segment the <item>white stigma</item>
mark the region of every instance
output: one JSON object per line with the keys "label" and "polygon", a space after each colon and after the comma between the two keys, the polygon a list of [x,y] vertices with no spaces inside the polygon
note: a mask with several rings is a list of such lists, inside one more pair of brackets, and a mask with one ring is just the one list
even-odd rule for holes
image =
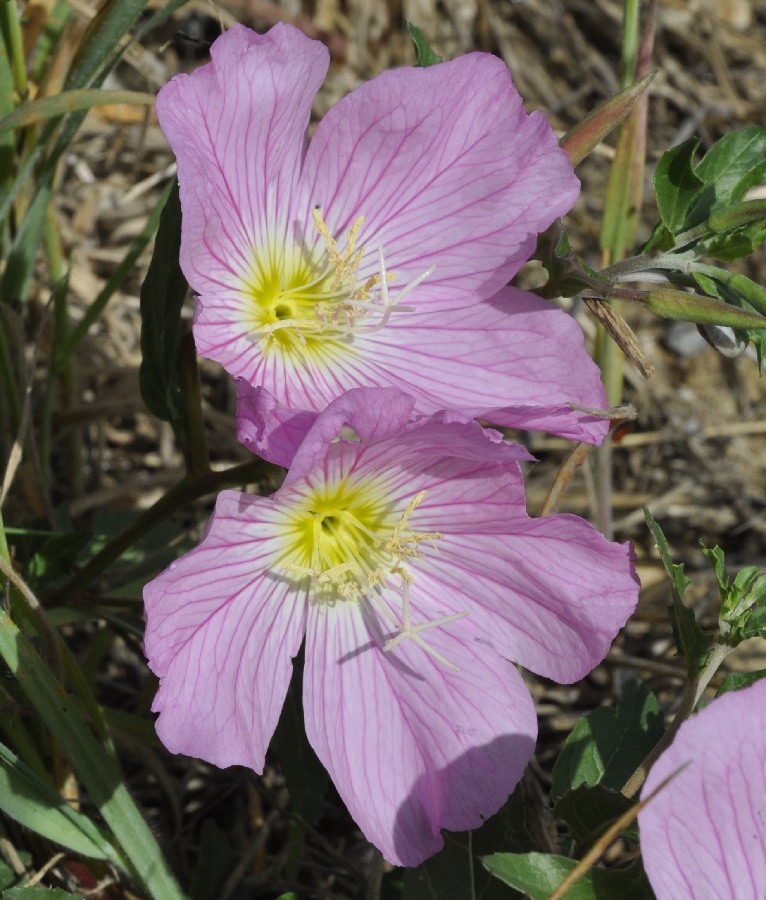
{"label": "white stigma", "polygon": [[459,667],[448,660],[420,636],[422,632],[433,628],[441,627],[470,615],[467,610],[448,616],[432,620],[416,625],[412,624],[410,608],[409,583],[407,579],[402,578],[402,622],[398,621],[388,608],[384,607],[387,616],[400,632],[397,636],[388,640],[383,648],[384,652],[390,651],[405,639],[410,639],[445,666],[454,671],[459,672]]}

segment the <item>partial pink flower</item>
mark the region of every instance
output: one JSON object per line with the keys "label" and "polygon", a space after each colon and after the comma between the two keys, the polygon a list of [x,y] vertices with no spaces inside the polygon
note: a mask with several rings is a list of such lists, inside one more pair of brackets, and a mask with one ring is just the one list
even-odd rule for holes
{"label": "partial pink flower", "polygon": [[419,415],[450,407],[503,426],[544,430],[596,443],[606,432],[607,422],[569,405],[601,410],[606,404],[598,370],[588,356],[579,326],[569,316],[534,295],[505,285],[534,250],[537,235],[572,207],[580,186],[543,113],[526,114],[504,63],[491,55],[476,52],[427,69],[405,68],[383,74],[352,92],[325,115],[306,149],[311,104],[328,68],[327,49],[289,25],[278,25],[262,36],[238,25],[223,35],[211,47],[212,62],[165,85],[156,100],[160,123],[177,157],[183,214],[181,262],[186,277],[199,296],[194,332],[199,351],[254,387],[263,387],[283,409],[317,413],[348,389],[359,386],[395,386],[414,396]]}
{"label": "partial pink flower", "polygon": [[681,726],[673,742],[652,767],[641,795],[647,798],[669,775],[679,772],[638,814],[644,866],[658,900],[762,900],[766,891],[766,681],[760,680],[748,688],[722,695]]}
{"label": "partial pink flower", "polygon": [[583,520],[566,514],[534,521],[526,515],[520,460],[529,458],[525,450],[460,414],[444,412],[412,422],[413,399],[394,389],[354,389],[335,401],[315,420],[297,451],[283,486],[269,498],[223,491],[202,542],[146,586],[146,654],[161,683],[154,703],[159,737],[171,751],[200,757],[219,766],[242,764],[261,772],[291,676],[292,660],[305,636],[304,707],[307,736],[363,833],[393,864],[416,865],[443,845],[440,829],[476,828],[502,805],[521,776],[535,746],[536,722],[533,702],[512,661],[560,682],[576,681],[597,664],[636,605],[638,590],[630,546],[610,543]]}

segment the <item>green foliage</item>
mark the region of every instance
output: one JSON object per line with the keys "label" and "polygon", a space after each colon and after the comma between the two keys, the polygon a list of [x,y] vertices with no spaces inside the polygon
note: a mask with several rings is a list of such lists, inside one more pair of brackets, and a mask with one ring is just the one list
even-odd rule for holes
{"label": "green foliage", "polygon": [[691,138],[663,154],[655,169],[654,184],[658,208],[664,226],[672,236],[686,230],[695,223],[689,221],[691,212],[706,182],[695,172],[693,161],[699,144],[699,139]]}
{"label": "green foliage", "polygon": [[[731,216],[728,208],[743,201],[748,190],[762,180],[766,174],[766,127],[756,126],[727,134],[715,143],[696,167],[694,161],[700,140],[692,138],[666,152],[660,160],[655,171],[654,186],[663,227],[656,228],[644,251],[670,248],[674,239],[687,238],[698,239],[714,233],[723,235],[730,234],[741,227],[741,219]],[[720,258],[742,258],[731,254],[731,247],[726,240],[719,238],[717,244],[705,247],[709,255],[715,256],[715,247],[728,254]],[[761,228],[766,221],[762,216]]]}
{"label": "green foliage", "polygon": [[96,89],[68,91],[26,103],[10,114],[0,119],[0,134],[48,119],[61,117],[67,114],[110,103],[115,104],[129,104],[154,105],[154,95],[140,92]]}
{"label": "green foliage", "polygon": [[54,534],[49,537],[31,559],[27,568],[27,579],[29,586],[36,590],[38,586],[49,586],[58,579],[71,573],[72,561],[87,544],[91,539],[91,533],[86,531],[75,531]]}
{"label": "green foliage", "polygon": [[[663,718],[656,697],[636,678],[626,684],[616,709],[600,707],[579,720],[570,734],[554,766],[551,793],[555,814],[566,822],[577,845],[592,842],[633,804],[619,792],[664,733]],[[637,839],[635,828],[626,831],[628,838]]]}
{"label": "green foliage", "polygon": [[569,736],[554,767],[551,796],[555,804],[565,793],[582,785],[592,786],[599,785],[609,789],[620,790],[664,733],[663,720],[657,698],[636,678],[627,681],[616,709],[600,707],[580,719]]}
{"label": "green foliage", "polygon": [[43,887],[33,886],[35,887],[14,887],[3,892],[2,896],[2,900],[64,900],[78,896],[61,889],[50,889]]}
{"label": "green foliage", "polygon": [[538,236],[538,242],[534,258],[540,261],[548,274],[548,282],[536,292],[547,298],[562,296],[572,296],[586,289],[592,290],[602,297],[607,297],[612,284],[583,262],[572,252],[566,232],[559,218],[545,232]]}
{"label": "green foliage", "polygon": [[[191,878],[190,900],[217,900],[222,896],[223,888],[236,866],[240,855],[231,847],[230,840],[212,818],[204,819],[197,861]],[[228,896],[233,900],[247,900],[248,895],[244,886],[240,885]]]}
{"label": "green foliage", "polygon": [[121,864],[137,878],[155,900],[182,900],[183,896],[164,859],[152,834],[132,800],[123,781],[116,759],[94,735],[79,713],[76,706],[63,691],[50,670],[29,642],[4,611],[0,609],[0,654],[44,722],[59,743],[99,811],[119,842],[123,852],[119,857]]}
{"label": "green foliage", "polygon": [[473,898],[477,900],[508,900],[508,891],[490,877],[480,864],[480,858],[502,847],[524,852],[532,847],[526,831],[523,787],[520,785],[500,812],[475,831],[462,833],[444,832],[445,846],[441,851],[416,868],[405,870],[403,900],[443,900],[448,897]]}
{"label": "green foliage", "polygon": [[[297,670],[286,698],[271,746],[279,757],[290,794],[293,809],[310,825],[316,825],[321,815],[329,782],[329,776],[315,754],[306,737],[300,700],[300,674]],[[296,671],[300,664],[296,662]]]}
{"label": "green foliage", "polygon": [[[633,801],[618,791],[607,788],[600,784],[590,787],[583,784],[573,790],[567,791],[555,805],[554,810],[555,815],[567,823],[572,837],[578,847],[590,845],[618,819],[632,807]],[[634,824],[622,833],[633,841],[638,841],[637,828]]]}
{"label": "green foliage", "polygon": [[[483,864],[494,876],[515,889],[522,892],[532,900],[546,900],[576,866],[578,862],[565,857],[539,853],[518,854],[508,853],[496,853],[483,859]],[[640,862],[636,862],[627,869],[617,870],[592,869],[576,883],[566,894],[567,900],[613,900],[618,897],[622,900],[651,900],[654,896]]]}
{"label": "green foliage", "polygon": [[[709,295],[747,312],[766,315],[766,290],[742,274],[732,272],[713,266],[705,266],[700,270],[692,273],[697,284]],[[744,322],[741,327],[735,323],[725,323],[732,325],[743,340],[750,340],[757,350],[760,371],[763,369],[764,352],[766,348],[766,329],[755,327],[750,327]]]}
{"label": "green foliage", "polygon": [[89,857],[108,860],[124,869],[124,862],[107,837],[90,819],[76,811],[57,794],[50,785],[43,781],[13,753],[0,743],[0,810],[29,829],[75,852]]}
{"label": "green foliage", "polygon": [[416,63],[418,67],[428,67],[443,62],[443,58],[434,52],[425,37],[421,29],[407,21],[406,26],[410,37],[414,45],[416,53]]}
{"label": "green foliage", "polygon": [[[672,282],[699,289],[705,294],[662,290],[649,293],[647,306],[660,315],[700,323],[732,327],[743,340],[754,342],[762,369],[765,346],[766,321],[755,316],[766,316],[766,292],[748,278],[700,261],[705,258],[729,262],[750,256],[766,239],[766,203],[761,200],[745,201],[747,191],[766,177],[766,127],[754,126],[723,136],[695,166],[699,140],[692,138],[666,152],[657,165],[654,182],[656,197],[661,218],[640,256],[646,271],[656,269]],[[736,308],[727,311],[724,303]]]}
{"label": "green foliage", "polygon": [[[19,880],[19,878],[11,867],[0,855],[0,891],[3,891],[2,897],[6,896],[5,891],[16,884]],[[25,851],[18,854],[25,867],[29,865],[31,861],[31,854]]]}
{"label": "green foliage", "polygon": [[677,652],[685,660],[689,674],[693,676],[697,674],[704,664],[708,650],[713,640],[713,635],[704,631],[697,622],[694,612],[683,603],[683,595],[691,581],[684,573],[684,564],[676,564],[671,560],[667,539],[648,509],[644,507],[644,514],[649,528],[659,551],[664,566],[671,580],[672,588],[672,599],[668,608]]}
{"label": "green foliage", "polygon": [[183,414],[183,404],[179,383],[179,354],[186,327],[181,317],[181,311],[188,287],[180,268],[179,257],[181,238],[181,208],[177,183],[169,195],[161,216],[152,259],[141,289],[140,302],[142,328],[141,335],[141,351],[142,359],[139,375],[142,398],[151,412],[160,419],[173,423],[179,422]]}
{"label": "green foliage", "polygon": [[139,235],[135,238],[124,258],[116,268],[102,289],[89,306],[82,318],[73,329],[70,335],[58,346],[55,361],[55,370],[59,374],[69,362],[80,343],[90,328],[104,311],[108,302],[133,270],[140,256],[158,229],[162,213],[173,187],[171,182],[161,195],[156,206]]}
{"label": "green foliage", "polygon": [[743,689],[766,677],[766,669],[760,669],[749,672],[731,672],[727,674],[716,693],[716,697],[729,692]]}
{"label": "green foliage", "polygon": [[766,637],[766,578],[758,566],[749,566],[742,569],[732,581],[726,569],[724,553],[719,547],[708,548],[702,543],[702,550],[713,568],[718,585],[721,602],[721,610],[719,618],[719,628],[722,639],[731,646],[735,646],[745,639],[756,637]]}

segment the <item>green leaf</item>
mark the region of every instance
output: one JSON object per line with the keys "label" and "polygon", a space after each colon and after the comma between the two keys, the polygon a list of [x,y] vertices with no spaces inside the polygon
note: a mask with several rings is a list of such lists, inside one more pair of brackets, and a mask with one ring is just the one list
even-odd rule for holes
{"label": "green leaf", "polygon": [[584,785],[592,787],[599,784],[608,789],[620,790],[664,733],[663,717],[656,697],[637,679],[632,679],[626,683],[616,710],[601,706],[579,720],[570,734],[554,766],[551,797],[555,804],[568,792]]}
{"label": "green leaf", "polygon": [[766,638],[766,606],[762,605],[758,605],[751,608],[741,616],[742,622],[737,627],[732,629],[732,639],[728,642],[733,645],[737,644],[741,641],[756,637]]}
{"label": "green leaf", "polygon": [[743,259],[749,256],[766,241],[766,218],[753,221],[743,226],[734,228],[726,232],[713,234],[698,241],[695,245],[696,257],[709,257],[728,262]]}
{"label": "green leaf", "polygon": [[663,222],[670,233],[674,235],[687,230],[689,213],[699,198],[704,182],[696,173],[693,164],[694,156],[699,145],[699,139],[691,138],[663,154],[655,171],[654,184],[659,211]]}
{"label": "green leaf", "polygon": [[[6,42],[0,38],[0,117],[10,114],[13,110],[15,105],[15,94],[12,68],[7,49]],[[4,188],[11,179],[14,168],[15,150],[15,143],[13,134],[7,134],[0,137],[0,189]],[[0,219],[0,234],[3,229],[3,215]]]}
{"label": "green leaf", "polygon": [[[496,853],[483,859],[484,866],[498,879],[529,896],[533,900],[546,900],[576,866],[578,861],[550,854],[534,853],[523,854]],[[612,900],[616,898],[623,900],[651,900],[654,896],[640,862],[636,862],[627,869],[618,870],[592,869],[567,892],[565,900]]]}
{"label": "green leaf", "polygon": [[725,134],[711,147],[696,168],[696,174],[707,186],[695,205],[690,217],[690,224],[706,221],[713,213],[723,207],[743,200],[748,190],[761,181],[766,171],[764,167],[764,152],[766,148],[766,127],[754,126]]}
{"label": "green leaf", "polygon": [[[74,90],[87,87],[98,88],[121,56],[120,45],[127,46],[123,38],[144,10],[148,0],[106,0],[92,18],[67,75],[64,90]],[[55,119],[47,122],[40,135],[16,173],[12,182],[6,187],[0,178],[0,223],[4,220],[10,209],[12,203],[33,172],[38,176],[32,204],[36,203],[39,192],[50,192],[59,162],[85,118],[87,111],[81,110],[68,115],[61,126]],[[56,136],[59,132],[51,150],[50,145]],[[0,296],[6,297],[1,290]]]}
{"label": "green leaf", "polygon": [[729,595],[731,585],[729,576],[726,570],[724,552],[717,546],[711,549],[706,547],[704,543],[700,542],[704,554],[712,566],[718,585],[720,597],[723,603]]}
{"label": "green leaf", "polygon": [[732,672],[728,673],[716,693],[716,697],[729,692],[743,689],[766,677],[766,668],[744,673],[738,672]]}
{"label": "green leaf", "polygon": [[416,63],[418,67],[428,67],[443,62],[442,57],[435,53],[429,44],[420,28],[407,21],[406,24],[409,35],[414,45],[416,53]]}
{"label": "green leaf", "polygon": [[86,531],[64,533],[57,534],[48,539],[32,558],[27,569],[27,579],[30,586],[34,589],[47,586],[57,578],[71,574],[72,564],[78,553],[85,547],[92,537],[91,533]]}
{"label": "green leaf", "polygon": [[[240,855],[231,846],[230,840],[213,819],[207,817],[203,823],[202,831],[197,860],[192,876],[190,894],[191,900],[218,900],[222,895],[222,889],[236,866]],[[230,894],[231,900],[247,900],[248,895],[243,885],[238,885],[234,892]]]}
{"label": "green leaf", "polygon": [[48,119],[59,117],[76,111],[89,110],[95,106],[118,104],[145,105],[150,106],[154,104],[155,98],[153,94],[131,91],[94,89],[66,91],[52,96],[24,103],[11,114],[0,119],[0,134]]}
{"label": "green leaf", "polygon": [[[621,816],[630,809],[634,801],[616,790],[612,790],[600,784],[591,787],[583,784],[573,790],[567,791],[554,806],[554,814],[566,822],[578,847],[592,844]],[[634,824],[626,833],[631,840],[638,840],[638,834]]]}
{"label": "green leaf", "polygon": [[92,821],[69,806],[49,785],[44,782],[9,749],[0,743],[0,810],[29,829],[83,856],[107,860],[125,870],[126,864],[120,853],[116,851],[106,836]]}
{"label": "green leaf", "polygon": [[[11,867],[10,867],[0,855],[0,890],[4,891],[8,888],[12,886],[25,876],[17,876]],[[26,851],[18,851],[19,858],[26,869],[31,865],[31,854]]]}
{"label": "green leaf", "polygon": [[52,194],[50,186],[43,186],[35,195],[15,236],[0,283],[0,299],[7,302],[26,302],[37,260],[38,248],[42,238],[49,204]]}
{"label": "green leaf", "polygon": [[668,608],[677,653],[685,659],[690,674],[696,674],[705,659],[706,653],[713,639],[713,635],[702,630],[697,621],[693,610],[686,606],[683,601],[684,593],[691,581],[684,573],[684,565],[672,563],[667,540],[664,534],[646,506],[643,513],[659,551],[664,566],[671,580],[673,591],[671,603]]}
{"label": "green leaf", "polygon": [[479,858],[502,847],[522,852],[531,849],[531,843],[525,829],[525,808],[522,785],[519,786],[501,811],[490,819],[477,831],[462,833],[444,832],[445,846],[441,851],[416,868],[405,869],[403,900],[444,900],[448,898],[475,898],[479,900],[508,900],[508,891],[491,878],[479,863]]}
{"label": "green leaf", "polygon": [[64,693],[48,667],[2,608],[0,608],[0,654],[42,719],[61,746],[103,818],[114,834],[131,866],[130,870],[154,900],[181,900],[184,896],[173,876],[149,828],[136,807],[124,783],[115,760],[98,741],[78,712],[76,706]]}
{"label": "green leaf", "polygon": [[298,662],[291,686],[287,694],[271,746],[280,759],[293,807],[310,825],[316,825],[321,816],[329,783],[328,773],[319,761],[306,737],[302,713],[298,699],[301,695],[299,664]]}
{"label": "green leaf", "polygon": [[3,892],[2,896],[2,900],[66,900],[77,896],[59,888],[53,889],[34,886],[36,887],[17,887],[11,888]]}
{"label": "green leaf", "polygon": [[89,24],[66,79],[64,90],[70,90],[84,88],[90,84],[111,54],[117,50],[122,40],[138,19],[149,0],[106,0]]}
{"label": "green leaf", "polygon": [[178,361],[182,340],[187,329],[180,315],[188,287],[179,264],[181,236],[181,209],[177,183],[169,195],[161,216],[153,255],[140,294],[142,360],[139,373],[140,388],[143,399],[150,411],[160,419],[173,423],[179,421],[183,415],[183,404],[179,383]]}

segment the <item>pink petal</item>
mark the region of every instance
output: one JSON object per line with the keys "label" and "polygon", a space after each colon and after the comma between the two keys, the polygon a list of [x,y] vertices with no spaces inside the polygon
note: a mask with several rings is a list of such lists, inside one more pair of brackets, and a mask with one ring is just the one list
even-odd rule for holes
{"label": "pink petal", "polygon": [[368,388],[359,388],[347,392],[334,401],[319,415],[296,452],[285,480],[285,486],[304,476],[323,461],[332,443],[338,439],[344,428],[349,428],[360,441],[367,443],[376,442],[400,433],[412,415],[413,401],[409,396],[396,389]]}
{"label": "pink petal", "polygon": [[766,681],[760,680],[748,688],[721,696],[681,726],[671,746],[663,753],[652,768],[641,793],[644,800],[669,776],[686,766],[638,815],[644,866],[658,900],[762,900],[766,883]]}
{"label": "pink petal", "polygon": [[575,440],[599,444],[608,430],[609,421],[572,409],[571,404],[591,409],[603,409],[608,405],[599,370],[585,349],[582,330],[572,317],[533,294],[507,287],[489,301],[466,309],[445,311],[437,316],[425,312],[403,314],[371,337],[358,342],[367,359],[363,377],[378,384],[395,384],[416,398],[416,412],[426,414],[448,407],[505,427],[551,432]]}
{"label": "pink petal", "polygon": [[562,683],[571,683],[583,677],[603,660],[618,632],[636,608],[640,585],[633,569],[633,547],[609,542],[586,521],[566,514],[542,519],[519,519],[507,508],[504,529],[500,531],[501,518],[490,517],[491,504],[486,503],[487,522],[480,524],[476,512],[466,519],[465,531],[456,530],[461,508],[457,504],[449,510],[449,526],[441,514],[431,515],[430,504],[438,501],[428,495],[419,508],[418,529],[441,528],[446,536],[438,542],[439,556],[429,556],[420,561],[419,582],[423,596],[455,613],[466,610],[470,613],[462,622],[464,629],[480,642],[538,674]]}
{"label": "pink petal", "polygon": [[[212,62],[189,75],[178,75],[162,88],[157,99],[157,113],[163,130],[177,158],[183,215],[181,265],[190,285],[203,295],[224,292],[225,304],[237,301],[231,292],[241,287],[241,278],[250,268],[254,246],[265,241],[275,229],[286,229],[287,209],[297,180],[306,145],[306,135],[313,99],[326,74],[329,56],[323,44],[307,39],[297,28],[279,24],[262,36],[238,24],[218,38],[211,48]],[[236,302],[228,318],[236,315]]]}
{"label": "pink petal", "polygon": [[521,777],[534,748],[536,723],[533,703],[520,676],[510,664],[460,637],[460,623],[426,632],[432,644],[462,670],[453,672],[409,641],[386,654],[380,649],[381,633],[357,602],[344,602],[331,607],[310,608],[304,681],[304,707],[308,737],[351,813],[368,839],[394,864],[414,866],[444,846],[439,829],[463,830],[477,827],[500,808]]}
{"label": "pink petal", "polygon": [[287,581],[264,576],[264,569],[275,559],[274,518],[271,501],[232,491],[221,492],[206,534],[201,543],[149,583],[144,590],[147,619],[145,649],[151,669],[160,677],[160,688],[152,708],[159,713],[157,733],[169,751],[199,757],[221,767],[240,763],[262,772],[265,753],[276,726],[292,672],[291,658],[298,652],[305,625],[305,597],[298,595]]}
{"label": "pink petal", "polygon": [[318,413],[291,409],[279,403],[263,387],[253,387],[245,379],[239,378],[236,382],[237,405],[236,416],[237,439],[254,453],[271,462],[289,468],[297,449],[316,420]]}
{"label": "pink petal", "polygon": [[435,272],[412,296],[424,311],[464,306],[495,294],[518,270],[535,248],[537,235],[572,207],[580,188],[567,157],[542,113],[526,114],[506,66],[493,55],[474,53],[425,69],[403,68],[385,73],[356,89],[332,108],[318,126],[307,154],[300,187],[304,197],[295,214],[310,233],[310,210],[319,205],[332,235],[344,235],[358,216],[366,216],[359,242],[369,248],[360,273],[365,278],[377,270],[377,249],[383,245],[389,270],[397,273],[400,286],[435,265]]}

